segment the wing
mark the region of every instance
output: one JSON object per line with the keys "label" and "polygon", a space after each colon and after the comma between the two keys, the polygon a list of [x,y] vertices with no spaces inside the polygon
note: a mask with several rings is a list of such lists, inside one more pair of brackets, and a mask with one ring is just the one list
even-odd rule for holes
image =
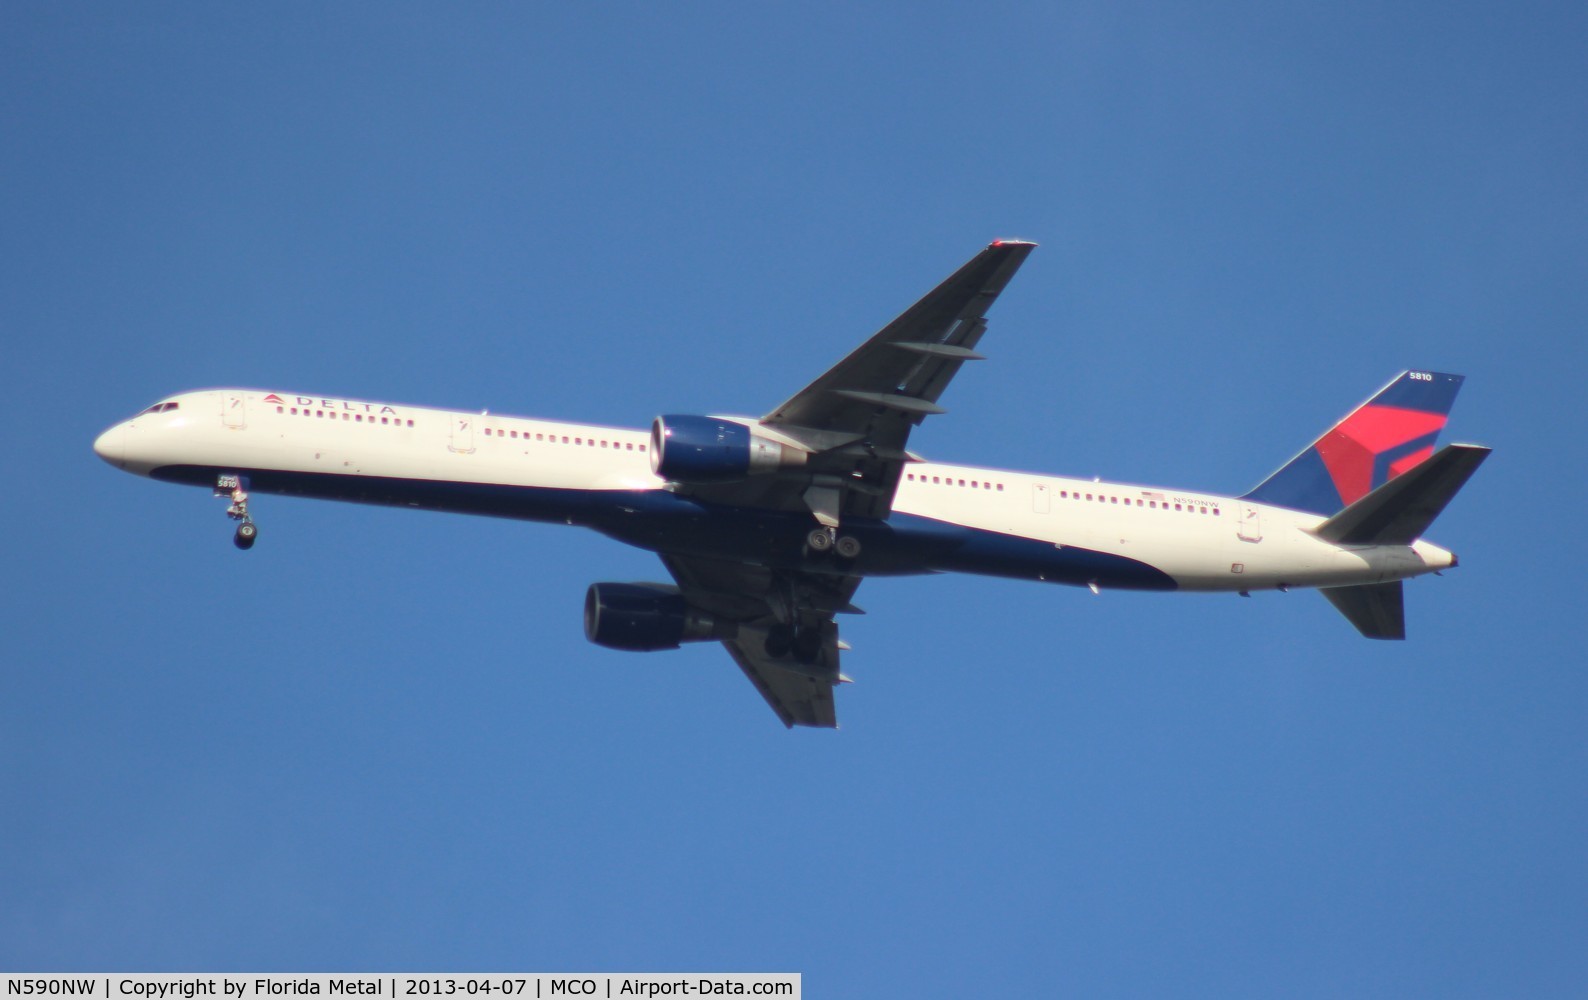
{"label": "wing", "polygon": [[[835,536],[844,516],[887,518],[904,464],[912,460],[905,450],[910,431],[928,415],[944,412],[936,403],[964,362],[982,358],[974,349],[986,328],[985,314],[1035,244],[1002,240],[991,245],[832,368],[760,420],[761,428],[807,453],[800,468],[730,483],[705,485],[669,484],[668,488],[709,503],[785,511],[808,511]],[[786,726],[837,727],[832,689],[840,682],[837,614],[860,612],[849,602],[861,578],[835,570],[818,572],[663,553],[662,558],[687,602],[733,628],[724,646]]]}
{"label": "wing", "polygon": [[787,510],[810,509],[821,523],[834,527],[843,514],[887,518],[902,468],[910,459],[905,450],[910,431],[929,415],[945,412],[936,403],[963,363],[983,358],[974,349],[986,328],[986,312],[1036,244],[1018,241],[994,242],[831,369],[762,418],[760,424],[810,450],[808,461],[798,474],[755,478],[734,484],[683,488],[687,492],[713,502]]}
{"label": "wing", "polygon": [[737,623],[737,634],[722,644],[786,726],[837,727],[833,688],[844,680],[839,671],[840,645],[834,615],[860,612],[849,602],[859,583],[859,577],[772,570],[747,564],[669,554],[661,557],[687,602],[722,620]]}
{"label": "wing", "polygon": [[945,412],[935,404],[963,362],[983,359],[973,350],[986,328],[985,313],[1035,245],[1027,242],[1001,241],[992,244],[836,365],[763,418],[763,424],[794,430],[822,432],[870,442],[876,447],[902,451],[910,430],[928,415]]}

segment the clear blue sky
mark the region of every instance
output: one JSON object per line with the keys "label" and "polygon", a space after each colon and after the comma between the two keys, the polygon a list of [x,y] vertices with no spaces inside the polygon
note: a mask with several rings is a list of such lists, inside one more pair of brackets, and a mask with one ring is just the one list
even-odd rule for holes
{"label": "clear blue sky", "polygon": [[[1588,979],[1588,681],[1583,610],[1583,334],[1588,292],[1588,18],[1580,4],[1246,5],[232,4],[8,4],[0,18],[0,347],[6,488],[0,494],[0,967],[11,969],[803,971],[807,996],[1573,996]],[[1422,366],[1469,376],[1448,434],[1497,451],[1432,532],[1464,565],[1409,585],[1409,642],[1364,641],[1315,593],[1230,597],[1109,594],[962,577],[871,581],[860,590],[839,733],[784,730],[719,648],[622,655],[585,644],[578,614],[589,581],[661,578],[654,556],[565,528],[259,497],[260,546],[237,553],[219,501],[112,471],[89,450],[96,432],[173,390],[233,384],[641,426],[659,412],[764,412],[838,358],[994,237],[1042,243],[993,312],[985,363],[966,370],[912,444],[929,457],[1229,492],[1245,490],[1398,370]]]}

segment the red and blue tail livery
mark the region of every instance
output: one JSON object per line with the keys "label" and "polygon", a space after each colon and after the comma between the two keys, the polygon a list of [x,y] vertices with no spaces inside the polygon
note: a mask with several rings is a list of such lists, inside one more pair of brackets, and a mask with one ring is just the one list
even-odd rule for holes
{"label": "red and blue tail livery", "polygon": [[1443,428],[1465,376],[1416,370],[1404,372],[1334,426],[1300,454],[1242,498],[1330,517],[1390,480],[1416,467],[1432,455],[1438,434]]}

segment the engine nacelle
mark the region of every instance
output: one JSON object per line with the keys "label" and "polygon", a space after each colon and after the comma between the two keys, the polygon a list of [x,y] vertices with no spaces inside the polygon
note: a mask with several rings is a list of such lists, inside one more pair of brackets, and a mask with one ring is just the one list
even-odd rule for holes
{"label": "engine nacelle", "polygon": [[655,418],[652,428],[650,454],[653,472],[672,482],[708,484],[741,480],[750,476],[804,466],[807,453],[759,433],[751,426],[722,418],[686,415],[666,415]]}
{"label": "engine nacelle", "polygon": [[684,642],[731,638],[736,628],[716,622],[712,617],[690,606],[674,586],[644,583],[594,583],[587,589],[584,610],[584,627],[588,641],[610,648],[631,651],[675,650]]}

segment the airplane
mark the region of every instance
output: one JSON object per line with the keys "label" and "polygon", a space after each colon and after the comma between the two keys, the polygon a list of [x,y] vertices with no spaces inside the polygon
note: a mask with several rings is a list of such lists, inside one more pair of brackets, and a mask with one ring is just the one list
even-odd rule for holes
{"label": "airplane", "polygon": [[938,401],[963,364],[978,360],[987,312],[1036,244],[999,239],[821,376],[761,417],[683,414],[657,416],[646,431],[268,390],[220,388],[171,395],[98,436],[94,451],[116,468],[162,481],[210,488],[228,503],[238,548],[252,548],[259,532],[250,507],[254,494],[297,496],[582,526],[658,554],[674,582],[591,583],[584,602],[585,635],[595,644],[626,651],[672,650],[687,642],[719,641],[786,726],[837,728],[834,688],[843,681],[838,616],[864,613],[851,602],[864,577],[960,572],[1112,590],[1231,592],[1317,588],[1365,637],[1404,639],[1403,580],[1457,566],[1457,557],[1421,536],[1490,452],[1485,446],[1452,444],[1433,450],[1464,376],[1424,370],[1404,371],[1252,490],[1233,496],[928,461],[906,448],[911,430],[942,410]]}

